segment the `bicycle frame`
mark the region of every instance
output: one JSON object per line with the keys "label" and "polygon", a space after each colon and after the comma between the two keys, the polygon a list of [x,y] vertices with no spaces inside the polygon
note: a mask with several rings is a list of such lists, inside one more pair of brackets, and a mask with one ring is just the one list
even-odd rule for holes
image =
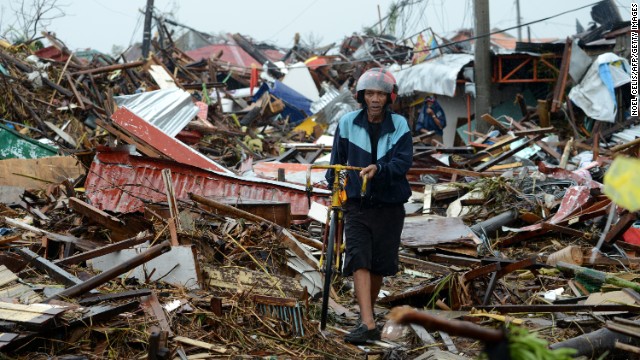
{"label": "bicycle frame", "polygon": [[[311,165],[307,172],[307,183],[306,191],[310,194],[312,189],[311,182],[311,169],[333,169],[335,174],[331,190],[331,203],[328,216],[329,222],[325,224],[326,228],[323,237],[323,243],[319,265],[320,270],[324,272],[324,281],[321,316],[321,329],[325,330],[327,314],[329,294],[334,273],[339,273],[341,264],[341,255],[343,248],[343,216],[342,201],[340,195],[341,190],[340,177],[341,172],[351,170],[360,171],[364,168],[337,164],[335,165]],[[361,197],[366,194],[367,178],[365,177],[362,184],[361,191]]]}

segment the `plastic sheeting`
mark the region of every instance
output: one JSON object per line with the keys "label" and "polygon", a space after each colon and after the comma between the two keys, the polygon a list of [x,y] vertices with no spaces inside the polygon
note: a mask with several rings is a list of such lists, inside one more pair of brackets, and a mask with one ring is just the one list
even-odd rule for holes
{"label": "plastic sheeting", "polygon": [[153,91],[130,95],[118,96],[114,98],[118,107],[125,107],[135,114],[139,117],[154,125],[171,137],[175,137],[197,114],[200,109],[193,102],[190,94],[179,88],[168,89]]}
{"label": "plastic sheeting", "polygon": [[613,123],[617,112],[617,108],[614,89],[620,86],[630,82],[629,65],[627,60],[612,53],[606,53],[599,56],[591,65],[589,69],[580,83],[572,88],[568,95],[570,99],[590,117],[594,119]]}
{"label": "plastic sheeting", "polygon": [[257,92],[253,97],[254,102],[258,100],[266,91],[283,101],[285,105],[285,109],[281,113],[283,117],[289,116],[289,123],[296,124],[302,121],[308,116],[312,114],[310,108],[311,104],[311,100],[310,100],[295,90],[289,87],[281,82],[276,80],[271,88],[267,83],[263,83]]}
{"label": "plastic sheeting", "polygon": [[406,96],[411,95],[416,92],[432,93],[441,95],[454,96],[456,87],[456,81],[458,74],[463,67],[474,60],[473,55],[467,54],[444,54],[438,57],[413,66],[405,66],[393,65],[387,69],[396,77],[399,90],[399,96]]}
{"label": "plastic sheeting", "polygon": [[293,89],[312,101],[320,99],[319,92],[308,68],[303,62],[299,62],[292,65],[287,69],[287,73],[282,80],[282,83]]}
{"label": "plastic sheeting", "polygon": [[637,175],[640,170],[640,159],[617,156],[614,160],[604,177],[604,193],[616,204],[632,212],[640,210],[640,179]]}

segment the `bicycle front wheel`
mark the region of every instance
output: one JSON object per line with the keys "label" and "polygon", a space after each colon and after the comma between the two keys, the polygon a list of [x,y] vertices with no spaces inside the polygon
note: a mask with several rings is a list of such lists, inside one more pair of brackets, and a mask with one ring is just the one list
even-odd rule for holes
{"label": "bicycle front wheel", "polygon": [[321,319],[321,330],[325,330],[327,319],[329,298],[330,294],[332,280],[334,276],[334,254],[335,240],[338,226],[337,221],[337,211],[332,209],[330,222],[329,231],[325,248],[325,255],[323,267],[324,277],[324,283],[322,296]]}

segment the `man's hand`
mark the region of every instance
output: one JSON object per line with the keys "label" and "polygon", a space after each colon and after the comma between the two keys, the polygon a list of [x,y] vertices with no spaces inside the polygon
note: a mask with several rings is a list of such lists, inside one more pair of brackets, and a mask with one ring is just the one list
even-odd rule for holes
{"label": "man's hand", "polygon": [[376,164],[373,164],[369,165],[362,170],[361,171],[359,175],[363,178],[366,176],[367,178],[367,180],[371,180],[374,176],[377,171],[377,166]]}
{"label": "man's hand", "polygon": [[430,108],[427,108],[427,114],[429,114],[431,116],[435,116],[435,115],[434,111]]}

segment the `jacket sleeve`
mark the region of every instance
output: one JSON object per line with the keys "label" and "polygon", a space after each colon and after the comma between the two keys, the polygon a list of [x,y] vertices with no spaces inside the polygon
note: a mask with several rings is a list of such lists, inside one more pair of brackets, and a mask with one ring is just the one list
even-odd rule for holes
{"label": "jacket sleeve", "polygon": [[394,147],[389,162],[378,162],[378,171],[374,178],[378,181],[389,184],[395,180],[405,178],[408,171],[412,165],[413,157],[413,152],[412,137],[408,128],[400,138]]}

